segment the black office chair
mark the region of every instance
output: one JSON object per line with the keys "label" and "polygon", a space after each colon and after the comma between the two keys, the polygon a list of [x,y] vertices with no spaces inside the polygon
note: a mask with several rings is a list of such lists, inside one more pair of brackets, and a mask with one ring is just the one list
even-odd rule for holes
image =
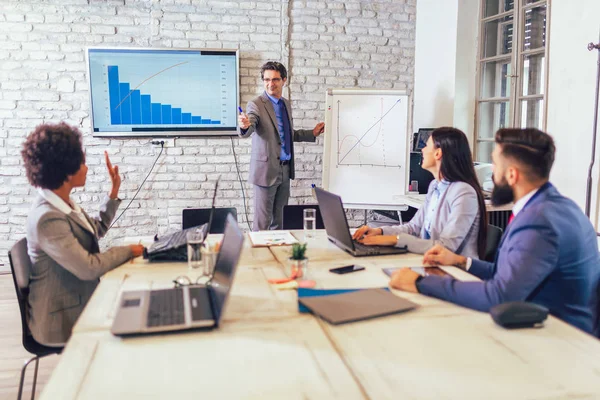
{"label": "black office chair", "polygon": [[[210,217],[211,208],[197,208],[199,209],[190,208],[188,209],[184,209],[182,213],[182,228],[185,229],[201,225],[208,222]],[[232,214],[237,222],[237,208],[215,208],[211,227],[209,233],[224,233],[226,220],[228,214]]]}
{"label": "black office chair", "polygon": [[304,205],[285,205],[283,209],[283,229],[287,230],[300,229],[304,229],[303,222],[303,210],[312,208],[316,210],[316,229],[324,229],[324,226],[321,213],[318,205],[302,204]]}
{"label": "black office chair", "polygon": [[22,333],[22,339],[23,347],[30,353],[34,354],[35,356],[26,361],[21,372],[19,387],[17,400],[21,400],[26,369],[31,362],[35,360],[35,370],[33,380],[31,399],[34,399],[35,395],[38,371],[39,359],[46,356],[54,354],[61,354],[63,347],[47,347],[37,342],[33,337],[29,329],[27,322],[27,302],[29,291],[29,286],[31,265],[29,257],[27,253],[27,242],[25,237],[14,244],[8,254],[14,283],[21,315]]}
{"label": "black office chair", "polygon": [[494,225],[488,224],[487,229],[487,239],[484,260],[490,262],[494,262],[495,255],[503,233],[502,229]]}

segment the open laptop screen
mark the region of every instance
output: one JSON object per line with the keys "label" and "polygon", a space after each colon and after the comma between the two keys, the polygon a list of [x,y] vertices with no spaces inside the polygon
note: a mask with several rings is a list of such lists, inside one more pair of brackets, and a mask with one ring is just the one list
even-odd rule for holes
{"label": "open laptop screen", "polygon": [[323,219],[324,225],[328,235],[329,236],[344,244],[349,249],[354,249],[354,245],[350,234],[348,225],[341,198],[334,194],[319,188],[315,188],[315,191]]}
{"label": "open laptop screen", "polygon": [[227,218],[224,236],[222,244],[215,266],[214,275],[211,281],[211,288],[214,295],[212,299],[214,302],[214,318],[217,322],[220,320],[232,283],[235,272],[242,250],[244,237],[231,213]]}

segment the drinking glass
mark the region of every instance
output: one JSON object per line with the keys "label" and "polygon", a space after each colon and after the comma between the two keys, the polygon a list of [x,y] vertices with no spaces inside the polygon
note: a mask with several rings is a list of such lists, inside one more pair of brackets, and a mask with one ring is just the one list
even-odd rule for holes
{"label": "drinking glass", "polygon": [[193,269],[200,268],[202,265],[202,255],[201,250],[203,242],[204,236],[203,232],[200,230],[191,230],[186,233],[187,245],[188,266]]}
{"label": "drinking glass", "polygon": [[304,236],[306,240],[310,239],[315,237],[316,231],[316,209],[312,208],[308,208],[303,210],[303,218]]}

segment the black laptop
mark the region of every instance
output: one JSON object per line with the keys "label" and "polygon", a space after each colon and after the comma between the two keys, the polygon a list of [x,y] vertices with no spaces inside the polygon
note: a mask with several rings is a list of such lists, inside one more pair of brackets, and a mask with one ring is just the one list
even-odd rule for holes
{"label": "black laptop", "polygon": [[155,237],[154,243],[149,247],[144,250],[144,257],[150,261],[187,261],[187,231],[202,230],[204,239],[205,240],[209,233],[212,225],[215,208],[216,197],[220,176],[216,180],[213,194],[212,205],[208,222],[200,226],[196,226],[163,236],[159,238]]}
{"label": "black laptop", "polygon": [[345,251],[356,257],[361,256],[373,256],[382,255],[403,254],[408,252],[407,247],[367,246],[353,240],[350,232],[349,227],[341,198],[334,194],[319,188],[314,188],[323,218],[324,224],[329,240]]}

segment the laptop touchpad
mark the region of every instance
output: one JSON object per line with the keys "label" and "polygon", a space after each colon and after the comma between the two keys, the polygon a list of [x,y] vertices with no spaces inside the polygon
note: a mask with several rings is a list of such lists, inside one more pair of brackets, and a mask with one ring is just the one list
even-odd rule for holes
{"label": "laptop touchpad", "polygon": [[198,287],[189,287],[190,303],[191,307],[192,321],[210,320],[214,320],[211,309],[210,304],[208,290],[205,286],[200,286]]}

